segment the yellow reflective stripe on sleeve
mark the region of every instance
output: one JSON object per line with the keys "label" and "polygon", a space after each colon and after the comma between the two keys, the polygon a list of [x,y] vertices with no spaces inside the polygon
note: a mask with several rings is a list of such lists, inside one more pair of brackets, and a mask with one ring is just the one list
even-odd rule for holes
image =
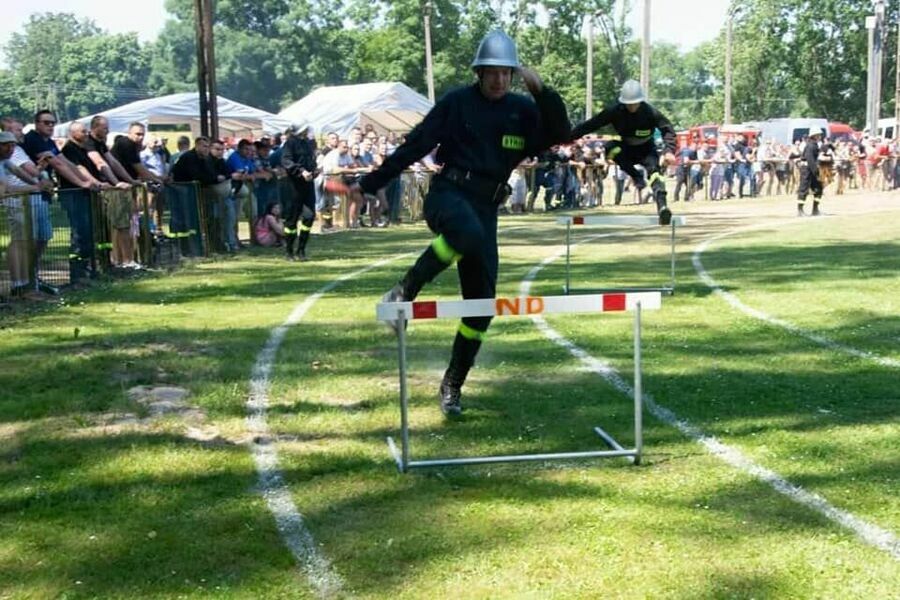
{"label": "yellow reflective stripe on sleeve", "polygon": [[299,226],[299,231],[302,232],[307,231],[311,231],[312,229],[312,227],[301,224]]}
{"label": "yellow reflective stripe on sleeve", "polygon": [[486,332],[479,331],[466,325],[465,323],[460,323],[458,331],[465,338],[471,340],[483,341],[486,337]]}
{"label": "yellow reflective stripe on sleeve", "polygon": [[181,232],[172,232],[162,234],[167,238],[172,239],[187,238],[193,235],[197,235],[197,231],[193,229],[187,231]]}
{"label": "yellow reflective stripe on sleeve", "polygon": [[111,250],[113,247],[112,243],[97,243],[95,248],[102,250]]}
{"label": "yellow reflective stripe on sleeve", "polygon": [[297,233],[297,230],[285,226],[283,230],[285,234],[292,234]]}
{"label": "yellow reflective stripe on sleeve", "polygon": [[664,177],[658,172],[654,172],[650,177],[647,183],[651,185],[658,180],[662,185],[663,190],[665,190]]}
{"label": "yellow reflective stripe on sleeve", "polygon": [[458,261],[462,256],[453,249],[446,240],[443,235],[440,235],[432,241],[432,247],[440,260],[448,264]]}
{"label": "yellow reflective stripe on sleeve", "polygon": [[621,146],[617,146],[613,148],[612,148],[608,154],[607,157],[609,159],[614,159],[622,150]]}

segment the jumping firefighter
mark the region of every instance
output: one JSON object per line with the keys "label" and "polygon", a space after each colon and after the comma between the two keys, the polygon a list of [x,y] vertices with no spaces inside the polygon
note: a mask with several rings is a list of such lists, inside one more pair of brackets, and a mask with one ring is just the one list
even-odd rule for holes
{"label": "jumping firefighter", "polygon": [[[566,109],[559,94],[545,85],[536,73],[520,65],[514,41],[502,31],[496,30],[487,34],[480,43],[471,67],[477,75],[478,83],[450,92],[441,99],[382,166],[353,185],[350,192],[360,202],[362,193],[374,194],[416,160],[438,147],[436,162],[444,167],[433,181],[424,202],[424,213],[428,226],[437,236],[400,281],[383,298],[384,302],[413,301],[423,287],[449,266],[456,262],[463,299],[494,298],[498,268],[497,229],[497,207],[505,201],[510,192],[507,182],[511,172],[524,158],[538,155],[543,150],[568,139],[570,130]],[[462,413],[461,390],[491,322],[491,317],[463,318],[455,338],[450,362],[439,388],[440,408],[445,415],[454,416]],[[514,73],[519,74],[534,100],[509,92]],[[395,331],[406,324],[395,322],[390,324]]]}
{"label": "jumping firefighter", "polygon": [[812,190],[813,198],[812,216],[820,216],[819,203],[823,193],[823,188],[819,172],[819,141],[822,136],[822,130],[817,127],[812,127],[809,132],[807,140],[803,149],[799,163],[800,171],[800,181],[798,191],[798,201],[797,216],[805,216],[804,207],[808,193]]}
{"label": "jumping firefighter", "polygon": [[[292,185],[293,195],[284,208],[285,221],[284,225],[286,258],[291,261],[296,260],[307,261],[305,250],[315,218],[315,196],[314,179],[316,175],[316,144],[310,136],[310,125],[302,125],[292,125],[286,132],[288,136],[281,153],[281,164],[288,174]],[[294,243],[297,239],[297,255],[294,254]]]}
{"label": "jumping firefighter", "polygon": [[[645,95],[638,81],[628,80],[623,84],[617,103],[606,108],[600,113],[572,129],[571,139],[575,140],[606,125],[612,125],[622,141],[609,141],[605,146],[607,160],[612,160],[631,176],[640,194],[649,181],[653,193],[661,226],[671,222],[671,211],[667,206],[664,176],[660,171],[660,161],[653,137],[654,129],[660,129],[665,146],[664,160],[669,164],[675,164],[675,132],[669,120],[656,109],[645,101]],[[642,164],[648,179],[634,167]]]}

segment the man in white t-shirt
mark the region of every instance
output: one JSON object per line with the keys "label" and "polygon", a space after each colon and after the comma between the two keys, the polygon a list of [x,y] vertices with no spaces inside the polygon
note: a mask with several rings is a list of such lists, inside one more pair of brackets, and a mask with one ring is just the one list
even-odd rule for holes
{"label": "man in white t-shirt", "polygon": [[[335,178],[342,179],[343,175],[353,170],[349,167],[354,163],[349,151],[347,140],[339,140],[336,147],[329,151],[324,157],[321,164],[323,179]],[[321,207],[317,207],[317,211],[322,215],[322,229],[332,229],[332,211],[340,206],[336,196],[328,191],[323,191]]]}
{"label": "man in white t-shirt", "polygon": [[[51,190],[52,182],[41,184],[39,180],[31,177],[23,167],[26,163],[31,164],[30,159],[17,144],[17,138],[12,132],[4,131],[0,133],[0,183],[11,236],[11,240],[8,252],[8,263],[11,276],[11,295],[33,299],[46,299],[42,296],[43,290],[38,290],[38,280],[36,276],[37,259],[39,255],[38,245],[41,251],[50,237],[42,225],[43,221],[40,211],[46,210],[46,205],[40,195],[42,189]],[[28,220],[32,221],[30,235],[26,228]],[[6,196],[18,193],[22,196]]]}

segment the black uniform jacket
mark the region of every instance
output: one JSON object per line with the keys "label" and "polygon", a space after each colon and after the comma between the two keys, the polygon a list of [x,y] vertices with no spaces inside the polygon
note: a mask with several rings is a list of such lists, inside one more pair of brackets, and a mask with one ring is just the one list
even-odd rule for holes
{"label": "black uniform jacket", "polygon": [[609,106],[600,113],[575,127],[572,131],[572,139],[577,139],[589,133],[594,132],[607,125],[612,125],[617,134],[621,136],[625,145],[639,145],[652,141],[654,129],[660,129],[665,145],[665,152],[674,152],[676,136],[673,126],[665,116],[652,106],[642,101],[636,113],[630,113],[624,104],[618,103]]}
{"label": "black uniform jacket", "polygon": [[308,138],[296,136],[290,136],[286,141],[283,147],[281,155],[281,166],[296,176],[300,176],[300,170],[305,170],[311,173],[316,171],[316,150],[315,143]]}
{"label": "black uniform jacket", "polygon": [[811,139],[807,141],[802,153],[802,160],[806,162],[806,165],[814,176],[818,176],[819,172],[818,164],[819,150],[819,144]]}
{"label": "black uniform jacket", "polygon": [[440,99],[420,124],[411,131],[406,140],[378,169],[362,178],[360,184],[365,192],[372,193],[381,188],[408,166],[438,146],[436,162],[445,166],[471,172],[488,181],[505,182],[513,169],[525,158],[535,155],[554,144],[566,141],[569,137],[570,127],[565,105],[557,92],[545,86],[533,101],[524,95],[509,93],[496,102],[486,99],[476,84],[449,93]]}
{"label": "black uniform jacket", "polygon": [[201,157],[195,149],[184,152],[172,168],[172,175],[175,182],[186,182],[197,181],[204,185],[211,185],[216,183],[217,179],[215,170],[211,160],[207,157]]}

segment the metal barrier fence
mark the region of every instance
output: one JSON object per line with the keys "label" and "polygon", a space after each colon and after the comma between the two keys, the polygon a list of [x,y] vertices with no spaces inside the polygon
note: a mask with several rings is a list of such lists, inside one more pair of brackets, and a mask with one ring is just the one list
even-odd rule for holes
{"label": "metal barrier fence", "polygon": [[[242,241],[254,242],[256,220],[271,202],[285,203],[295,194],[288,178],[271,178],[245,182],[235,194],[229,182],[211,186],[202,186],[196,182],[133,186],[130,190],[111,189],[99,191],[79,189],[59,189],[49,203],[38,194],[11,194],[0,198],[0,301],[41,291],[55,295],[60,287],[138,266],[170,266],[178,263],[182,257],[206,257],[213,253],[226,252]],[[422,218],[423,199],[429,188],[432,174],[424,171],[406,171],[378,195],[379,211],[391,222],[415,222]],[[333,195],[325,204],[325,212],[319,214],[322,226],[348,227],[350,223],[348,199],[343,195]],[[324,193],[321,179],[319,193]]]}
{"label": "metal barrier fence", "polygon": [[5,300],[12,296],[26,296],[39,290],[52,293],[59,287],[69,283],[68,262],[68,219],[59,203],[48,203],[38,194],[5,195],[0,200],[0,299]]}

